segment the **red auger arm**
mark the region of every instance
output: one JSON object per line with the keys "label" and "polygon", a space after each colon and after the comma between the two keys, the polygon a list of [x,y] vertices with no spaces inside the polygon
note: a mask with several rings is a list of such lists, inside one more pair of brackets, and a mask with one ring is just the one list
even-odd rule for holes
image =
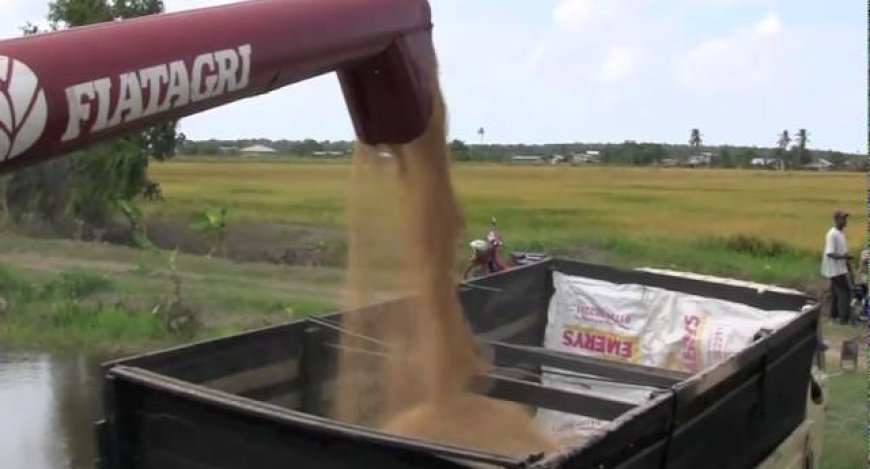
{"label": "red auger arm", "polygon": [[162,122],[170,121],[336,70],[358,138],[368,143],[405,143],[421,135],[428,123],[435,66],[430,9],[427,0],[255,0],[236,4],[95,25],[0,41],[0,174]]}

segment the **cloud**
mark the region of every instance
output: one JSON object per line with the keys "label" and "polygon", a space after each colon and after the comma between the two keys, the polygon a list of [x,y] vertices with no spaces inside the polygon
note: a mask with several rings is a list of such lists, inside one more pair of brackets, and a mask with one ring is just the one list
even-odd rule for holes
{"label": "cloud", "polygon": [[782,23],[779,17],[775,12],[771,11],[760,22],[756,24],[754,29],[759,35],[768,37],[778,35],[782,30]]}
{"label": "cloud", "polygon": [[47,2],[41,2],[14,0],[0,0],[0,38],[12,38],[21,36],[23,33],[20,28],[29,22],[41,27],[47,27],[47,21],[45,20],[48,10]]}
{"label": "cloud", "polygon": [[561,0],[553,8],[549,30],[532,50],[528,61],[537,74],[556,84],[566,85],[571,82],[574,87],[602,85],[611,86],[625,83],[636,74],[651,53],[648,44],[650,35],[667,36],[667,29],[662,22],[651,19],[646,14],[652,3],[646,0]]}
{"label": "cloud", "polygon": [[725,36],[703,40],[687,50],[676,60],[676,82],[685,89],[700,92],[715,92],[738,93],[754,90],[774,83],[782,77],[782,69],[795,48],[795,39],[788,34],[778,14],[772,11],[754,24],[740,26]]}
{"label": "cloud", "polygon": [[608,52],[601,66],[600,72],[602,81],[609,83],[617,82],[625,79],[633,73],[640,58],[639,50],[637,47],[625,46],[612,46]]}
{"label": "cloud", "polygon": [[556,26],[561,28],[570,29],[586,26],[596,19],[604,19],[613,14],[614,10],[618,10],[618,6],[613,3],[605,2],[598,0],[566,0],[561,2],[554,8],[553,15],[553,20]]}
{"label": "cloud", "polygon": [[165,0],[164,3],[167,11],[171,12],[195,9],[199,8],[208,7],[226,4],[234,3],[238,0]]}
{"label": "cloud", "polygon": [[608,41],[625,34],[635,36],[644,31],[633,29],[644,22],[644,13],[652,4],[650,0],[561,0],[553,9],[552,18],[554,29],[557,33],[569,36],[584,38],[593,42],[597,39]]}

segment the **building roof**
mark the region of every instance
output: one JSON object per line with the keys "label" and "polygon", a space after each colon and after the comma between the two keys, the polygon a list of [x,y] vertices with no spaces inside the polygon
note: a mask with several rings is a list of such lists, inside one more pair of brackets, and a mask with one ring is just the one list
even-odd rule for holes
{"label": "building roof", "polygon": [[246,147],[239,150],[240,152],[245,153],[274,153],[278,151],[265,145],[251,145],[253,146]]}
{"label": "building roof", "polygon": [[829,168],[835,166],[829,161],[821,158],[816,161],[812,162],[808,164],[804,165],[804,167],[811,168]]}
{"label": "building roof", "polygon": [[775,158],[753,157],[755,158],[752,158],[750,164],[769,164],[778,163],[780,159],[776,158]]}

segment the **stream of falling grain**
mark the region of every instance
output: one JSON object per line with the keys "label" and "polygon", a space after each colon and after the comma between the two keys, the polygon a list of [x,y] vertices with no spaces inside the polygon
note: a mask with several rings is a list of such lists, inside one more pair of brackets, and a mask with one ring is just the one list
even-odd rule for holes
{"label": "stream of falling grain", "polygon": [[[450,179],[445,107],[440,91],[436,89],[430,126],[422,136],[409,144],[376,149],[358,142],[355,151],[349,206],[349,245],[348,276],[344,300],[348,311],[378,303],[388,297],[413,294],[412,299],[397,307],[384,305],[345,317],[339,373],[333,416],[341,421],[366,425],[404,436],[416,437],[503,454],[520,456],[554,449],[554,444],[536,426],[530,412],[518,405],[481,396],[470,391],[472,378],[486,372],[489,365],[482,359],[459,304],[456,287],[455,259],[463,222]],[[385,149],[392,157],[380,156]]]}

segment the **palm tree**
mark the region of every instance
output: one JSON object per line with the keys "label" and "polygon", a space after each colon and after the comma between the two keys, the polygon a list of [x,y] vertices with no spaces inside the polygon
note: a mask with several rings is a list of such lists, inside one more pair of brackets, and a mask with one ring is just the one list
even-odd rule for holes
{"label": "palm tree", "polygon": [[[802,164],[808,162],[805,160],[807,143],[809,142],[808,137],[808,133],[806,129],[799,129],[796,139],[797,143],[798,161]],[[821,170],[821,166],[819,163],[819,170]]]}
{"label": "palm tree", "polygon": [[777,152],[780,158],[780,169],[784,171],[785,165],[785,160],[786,152],[792,140],[789,134],[788,130],[783,130],[782,135],[781,133],[777,142]]}
{"label": "palm tree", "polygon": [[484,142],[485,133],[485,129],[482,127],[480,127],[477,132],[480,137],[480,143],[483,144]]}
{"label": "palm tree", "polygon": [[[690,134],[689,145],[692,149],[695,156],[699,156],[702,144],[702,137],[699,128],[692,128]],[[709,160],[708,165],[709,167]]]}

